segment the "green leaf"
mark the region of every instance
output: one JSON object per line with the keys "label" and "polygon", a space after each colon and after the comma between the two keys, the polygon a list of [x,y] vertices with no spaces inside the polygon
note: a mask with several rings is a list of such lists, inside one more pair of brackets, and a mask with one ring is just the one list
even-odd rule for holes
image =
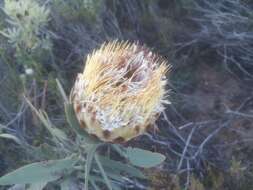
{"label": "green leaf", "polygon": [[18,144],[22,144],[20,140],[15,136],[10,134],[2,133],[1,135],[0,133],[0,138],[10,139],[13,140]]}
{"label": "green leaf", "polygon": [[156,166],[162,163],[166,158],[165,156],[159,153],[156,153],[149,151],[137,148],[134,148],[128,147],[126,152],[129,160],[133,165],[141,167],[148,168]]}
{"label": "green leaf", "polygon": [[68,103],[68,99],[66,94],[59,80],[57,79],[56,78],[56,82],[59,90],[63,98],[65,103]]}
{"label": "green leaf", "polygon": [[41,120],[46,120],[42,123],[44,123],[46,127],[52,135],[53,136],[61,140],[63,140],[67,141],[68,140],[67,136],[63,131],[58,128],[57,128],[53,125],[49,119],[49,118],[46,112],[39,110],[40,114],[39,117],[43,119]]}
{"label": "green leaf", "polygon": [[101,163],[97,154],[95,154],[95,160],[98,166],[103,178],[104,178],[105,184],[107,185],[108,189],[113,190],[112,185],[103,167]]}
{"label": "green leaf", "polygon": [[84,190],[88,190],[89,177],[92,163],[94,155],[95,155],[97,148],[101,145],[99,144],[91,144],[88,150],[87,151],[87,156],[85,166],[85,186]]}
{"label": "green leaf", "polygon": [[74,109],[72,104],[68,103],[65,103],[65,114],[68,122],[70,126],[76,133],[76,134],[84,136],[86,138],[90,137],[89,136],[85,131],[80,128],[80,125],[75,115]]}
{"label": "green leaf", "polygon": [[77,160],[76,156],[72,156],[67,158],[59,160],[53,160],[45,161],[29,164],[18,169],[5,175],[0,178],[0,185],[25,184],[30,184],[53,181],[59,178],[63,175],[66,170],[73,168],[73,166],[76,162]]}
{"label": "green leaf", "polygon": [[142,178],[140,179],[145,179],[145,177],[143,173],[138,169],[128,164],[127,164],[117,161],[107,158],[109,157],[101,156],[100,154],[99,159],[100,161],[105,168],[108,173],[111,171],[112,172],[115,174],[116,173],[117,175],[121,175],[122,173],[126,173],[133,177]]}

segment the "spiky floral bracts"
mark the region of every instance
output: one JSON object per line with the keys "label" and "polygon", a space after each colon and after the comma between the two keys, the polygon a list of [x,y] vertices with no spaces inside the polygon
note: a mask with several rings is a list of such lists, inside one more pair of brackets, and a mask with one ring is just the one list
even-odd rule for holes
{"label": "spiky floral bracts", "polygon": [[148,127],[152,126],[159,115],[164,109],[164,104],[169,102],[166,99],[166,72],[168,68],[165,60],[150,51],[147,47],[134,43],[113,41],[113,42],[103,44],[99,49],[88,55],[83,73],[79,73],[70,96],[70,101],[73,103],[75,111],[81,127],[85,129],[89,134],[97,136],[100,140],[110,142],[118,143],[125,142],[145,132]]}

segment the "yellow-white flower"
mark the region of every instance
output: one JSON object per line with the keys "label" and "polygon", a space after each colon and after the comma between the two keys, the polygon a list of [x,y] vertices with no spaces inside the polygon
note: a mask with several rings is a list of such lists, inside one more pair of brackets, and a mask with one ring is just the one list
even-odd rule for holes
{"label": "yellow-white flower", "polygon": [[103,44],[99,49],[88,55],[83,73],[79,73],[74,86],[71,92],[70,99],[74,106],[75,112],[81,127],[85,129],[89,134],[94,135],[103,141],[119,143],[127,141],[145,132],[148,127],[152,126],[159,115],[164,109],[164,104],[169,103],[166,99],[166,73],[168,70],[167,62],[157,55],[151,52],[147,47],[134,43],[113,41],[113,42]]}

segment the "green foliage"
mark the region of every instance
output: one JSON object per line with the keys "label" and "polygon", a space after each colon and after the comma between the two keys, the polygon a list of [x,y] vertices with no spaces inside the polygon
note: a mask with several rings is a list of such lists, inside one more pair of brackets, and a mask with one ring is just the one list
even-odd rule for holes
{"label": "green foliage", "polygon": [[133,165],[141,167],[148,168],[156,166],[160,164],[164,161],[166,157],[163,155],[159,153],[155,153],[145,150],[137,148],[134,148],[128,147],[126,151],[127,152],[127,156],[129,160]]}
{"label": "green foliage", "polygon": [[133,177],[140,178],[140,179],[144,179],[146,178],[140,170],[136,168],[129,164],[123,163],[119,161],[116,161],[107,157],[101,155],[100,154],[99,159],[104,167],[105,167],[107,172],[113,174],[114,174],[120,177],[121,174],[125,173]]}
{"label": "green foliage", "polygon": [[92,162],[96,152],[97,147],[98,149],[99,144],[91,144],[93,145],[89,145],[87,152],[87,157],[85,165],[85,190],[88,190],[89,179],[90,173]]}
{"label": "green foliage", "polygon": [[3,10],[8,17],[6,20],[9,25],[10,26],[0,33],[4,35],[4,36],[8,38],[9,43],[13,44],[15,48],[18,46],[26,49],[33,50],[39,47],[43,49],[49,49],[50,47],[49,35],[44,31],[46,26],[49,19],[49,15],[50,11],[45,5],[41,5],[34,0],[25,0],[21,1],[11,0],[5,0],[4,6]]}
{"label": "green foliage", "polygon": [[[4,52],[6,57],[10,56],[11,61],[13,69],[20,68],[21,73],[17,73],[22,81],[24,89],[30,84],[32,79],[36,78],[39,81],[41,81],[42,77],[45,73],[45,69],[42,64],[52,63],[52,68],[56,68],[53,58],[52,51],[52,46],[51,37],[55,35],[47,29],[50,18],[50,10],[46,4],[40,4],[40,2],[36,0],[24,0],[20,1],[12,0],[5,0],[3,5],[1,7],[4,13],[3,19],[6,23],[4,29],[1,29],[0,34],[7,39],[6,48],[4,48]],[[10,50],[14,50],[15,51],[10,53]]]}
{"label": "green foliage", "polygon": [[52,181],[53,181],[59,178],[68,170],[68,171],[72,169],[77,160],[76,156],[72,156],[61,160],[54,160],[44,161],[36,163],[33,163],[20,168],[8,174],[1,177],[0,180],[0,185],[24,184],[29,184],[46,183]]}
{"label": "green foliage", "polygon": [[7,56],[5,47],[1,47],[0,50],[0,75],[1,79],[4,78],[4,79],[0,84],[0,89],[4,89],[0,94],[0,100],[3,104],[3,106],[7,106],[14,111],[15,110],[17,110],[20,104],[20,92],[21,94],[23,89],[22,87],[20,77],[18,77],[18,73],[15,68],[15,63],[13,63],[13,57]]}
{"label": "green foliage", "polygon": [[107,185],[108,189],[110,190],[114,189],[112,187],[112,185],[107,175],[106,171],[105,171],[101,162],[98,156],[97,157],[96,153],[94,157],[98,167],[104,180],[106,185]]}

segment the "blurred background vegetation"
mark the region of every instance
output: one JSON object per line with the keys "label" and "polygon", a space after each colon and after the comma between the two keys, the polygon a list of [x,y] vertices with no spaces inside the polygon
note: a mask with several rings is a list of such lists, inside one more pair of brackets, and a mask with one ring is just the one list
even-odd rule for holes
{"label": "blurred background vegetation", "polygon": [[172,104],[167,107],[166,112],[162,115],[157,123],[159,130],[151,132],[130,142],[130,144],[166,154],[167,158],[165,163],[161,167],[154,170],[144,172],[149,176],[149,180],[141,185],[132,186],[127,189],[174,190],[188,189],[193,190],[246,190],[253,189],[253,123],[253,18],[253,0],[123,0],[5,0],[0,2],[1,9],[0,18],[0,133],[8,133],[17,136],[21,141],[22,147],[8,138],[0,138],[0,176],[14,169],[32,161],[46,159],[30,153],[24,146],[29,145],[39,147],[48,140],[46,132],[36,117],[32,114],[23,98],[25,94],[37,108],[45,109],[53,122],[64,129],[66,125],[63,110],[63,103],[56,86],[55,78],[59,79],[68,93],[74,82],[77,73],[82,71],[86,55],[105,41],[117,39],[122,40],[137,41],[146,44],[156,52],[164,56],[172,66],[172,71],[167,75],[170,79],[168,87]]}

